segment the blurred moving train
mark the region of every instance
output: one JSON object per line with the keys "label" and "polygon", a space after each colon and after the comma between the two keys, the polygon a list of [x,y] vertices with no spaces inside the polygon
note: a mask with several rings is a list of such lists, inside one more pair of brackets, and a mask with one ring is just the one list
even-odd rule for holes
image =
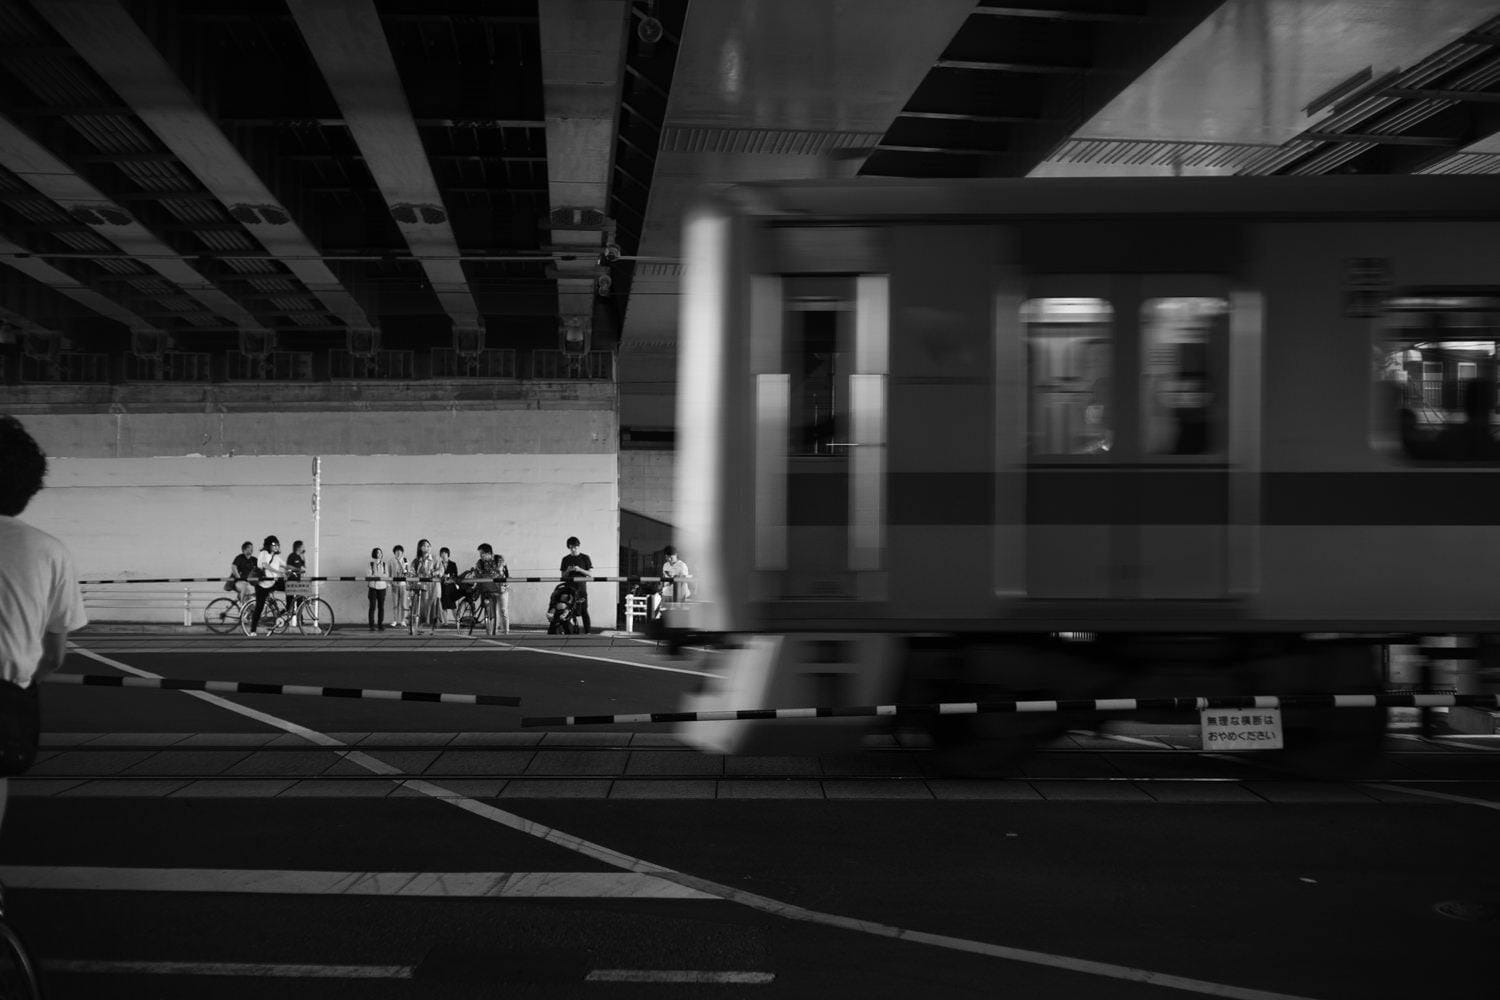
{"label": "blurred moving train", "polygon": [[[679,636],[716,637],[724,680],[690,699],[689,710],[820,706],[983,699],[1371,691],[1379,685],[1380,644],[1394,634],[1489,632],[1500,600],[1500,457],[1491,428],[1500,340],[1500,184],[1490,177],[1412,177],[940,180],[871,179],[743,184],[701,201],[685,219],[676,470],[677,542],[693,562],[700,599],[667,616]],[[762,753],[851,741],[871,721],[685,723],[679,735],[705,748]],[[937,744],[969,757],[1023,745],[1080,719],[999,716],[931,719]],[[1288,752],[1340,754],[1376,745],[1382,712],[1287,713]]]}

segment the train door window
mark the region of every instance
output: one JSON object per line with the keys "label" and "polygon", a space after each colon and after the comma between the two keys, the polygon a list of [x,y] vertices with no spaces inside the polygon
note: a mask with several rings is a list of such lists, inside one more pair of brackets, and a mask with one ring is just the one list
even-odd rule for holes
{"label": "train door window", "polygon": [[1051,298],[1028,299],[1021,308],[1028,362],[1030,397],[1029,402],[1028,447],[1031,457],[1108,455],[1114,446],[1114,427],[1111,411],[1110,375],[1113,362],[1113,313],[1110,304],[1101,298]]}
{"label": "train door window", "polygon": [[789,374],[789,454],[795,456],[830,456],[840,453],[840,443],[847,440],[849,404],[849,370],[855,294],[853,278],[801,278],[788,281],[783,341],[783,370]]}
{"label": "train door window", "polygon": [[1440,290],[1401,294],[1388,299],[1379,322],[1375,349],[1376,417],[1372,440],[1376,449],[1399,458],[1444,462],[1500,462],[1500,440],[1496,437],[1497,381],[1500,377],[1500,291],[1451,293]]}
{"label": "train door window", "polygon": [[1162,297],[1143,302],[1141,320],[1141,419],[1143,450],[1152,455],[1215,456],[1224,454],[1227,441],[1228,329],[1229,303],[1218,297]]}

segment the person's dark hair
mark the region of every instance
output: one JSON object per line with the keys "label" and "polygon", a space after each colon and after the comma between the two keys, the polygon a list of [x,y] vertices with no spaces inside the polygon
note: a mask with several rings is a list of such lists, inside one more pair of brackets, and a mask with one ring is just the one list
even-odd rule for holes
{"label": "person's dark hair", "polygon": [[484,555],[493,555],[493,547],[488,543],[481,543],[478,547],[478,551]]}
{"label": "person's dark hair", "polygon": [[5,470],[5,475],[0,478],[0,515],[17,516],[22,513],[34,495],[42,488],[47,469],[46,456],[36,441],[16,418],[7,415],[0,418],[0,464]]}
{"label": "person's dark hair", "polygon": [[664,547],[663,554],[666,556],[672,556],[677,554],[677,551],[674,546],[670,544]]}
{"label": "person's dark hair", "polygon": [[304,545],[304,542],[301,540],[295,540],[293,543],[293,549],[294,551]]}
{"label": "person's dark hair", "polygon": [[373,560],[380,558],[382,550],[378,547],[376,547],[371,550],[370,558]]}
{"label": "person's dark hair", "polygon": [[263,548],[267,550],[274,544],[279,545],[279,539],[273,535],[269,535],[265,537],[263,544]]}
{"label": "person's dark hair", "polygon": [[404,554],[404,547],[398,543],[397,545],[393,546],[393,553],[400,553]]}
{"label": "person's dark hair", "polygon": [[242,543],[241,548],[242,552],[247,548],[254,550],[254,544],[251,540],[247,540]]}
{"label": "person's dark hair", "polygon": [[581,546],[580,540],[575,536],[570,536],[565,543],[565,547]]}
{"label": "person's dark hair", "polygon": [[431,546],[430,540],[424,538],[419,540],[416,547],[416,551],[420,552],[423,545],[427,545],[430,552]]}
{"label": "person's dark hair", "polygon": [[450,555],[451,553],[447,547],[439,548],[439,555]]}

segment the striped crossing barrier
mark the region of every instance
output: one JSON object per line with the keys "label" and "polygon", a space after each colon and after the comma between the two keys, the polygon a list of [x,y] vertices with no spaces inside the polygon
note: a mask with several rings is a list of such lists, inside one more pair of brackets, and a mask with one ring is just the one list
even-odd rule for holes
{"label": "striped crossing barrier", "polygon": [[866,717],[887,717],[1005,713],[1172,711],[1199,711],[1207,709],[1288,708],[1469,707],[1500,709],[1500,695],[1348,694],[1303,694],[1286,696],[1184,697],[1000,701],[775,709],[750,709],[711,711],[536,717],[522,717],[522,727],[596,725]]}
{"label": "striped crossing barrier", "polygon": [[205,680],[182,678],[147,678],[111,675],[88,675],[53,673],[41,678],[44,683],[92,687],[136,688],[212,692],[232,694],[260,694],[478,705],[508,707],[518,707],[522,700],[517,696],[406,691],[299,685],[271,683]]}
{"label": "striped crossing barrier", "polygon": [[[389,583],[432,582],[458,582],[462,583],[493,582],[495,578],[483,577],[466,577],[461,579],[408,576],[386,577],[356,576],[305,576],[300,578],[300,582],[366,582],[379,579]],[[226,576],[217,577],[89,579],[77,581],[87,585],[189,583],[225,583]],[[594,576],[582,582],[589,583],[661,583],[661,576]],[[511,576],[504,579],[510,583],[555,583],[564,582],[561,576]],[[239,582],[254,583],[253,579]]]}

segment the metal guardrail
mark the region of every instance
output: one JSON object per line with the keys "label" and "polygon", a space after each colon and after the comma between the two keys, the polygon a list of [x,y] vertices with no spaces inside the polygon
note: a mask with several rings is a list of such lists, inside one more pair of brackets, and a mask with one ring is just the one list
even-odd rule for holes
{"label": "metal guardrail", "polygon": [[212,354],[204,352],[168,352],[158,355],[140,355],[132,352],[124,355],[124,381],[208,382],[213,381]]}
{"label": "metal guardrail", "polygon": [[517,358],[515,349],[488,349],[477,352],[461,352],[451,348],[436,348],[431,350],[431,377],[436,378],[517,378]]}
{"label": "metal guardrail", "polygon": [[532,379],[555,380],[613,380],[613,353],[606,351],[595,351],[584,354],[570,354],[560,350],[532,350],[531,355],[531,375]]}
{"label": "metal guardrail", "polygon": [[250,355],[237,351],[226,352],[226,379],[230,381],[314,381],[314,352],[273,351],[263,355]]}
{"label": "metal guardrail", "polygon": [[22,355],[20,373],[22,383],[111,383],[110,355],[102,353],[69,352],[65,351],[48,360]]}
{"label": "metal guardrail", "polygon": [[329,352],[330,374],[331,379],[403,379],[410,380],[415,378],[414,352],[409,350],[378,350],[369,354],[358,354],[345,350],[333,350]]}

